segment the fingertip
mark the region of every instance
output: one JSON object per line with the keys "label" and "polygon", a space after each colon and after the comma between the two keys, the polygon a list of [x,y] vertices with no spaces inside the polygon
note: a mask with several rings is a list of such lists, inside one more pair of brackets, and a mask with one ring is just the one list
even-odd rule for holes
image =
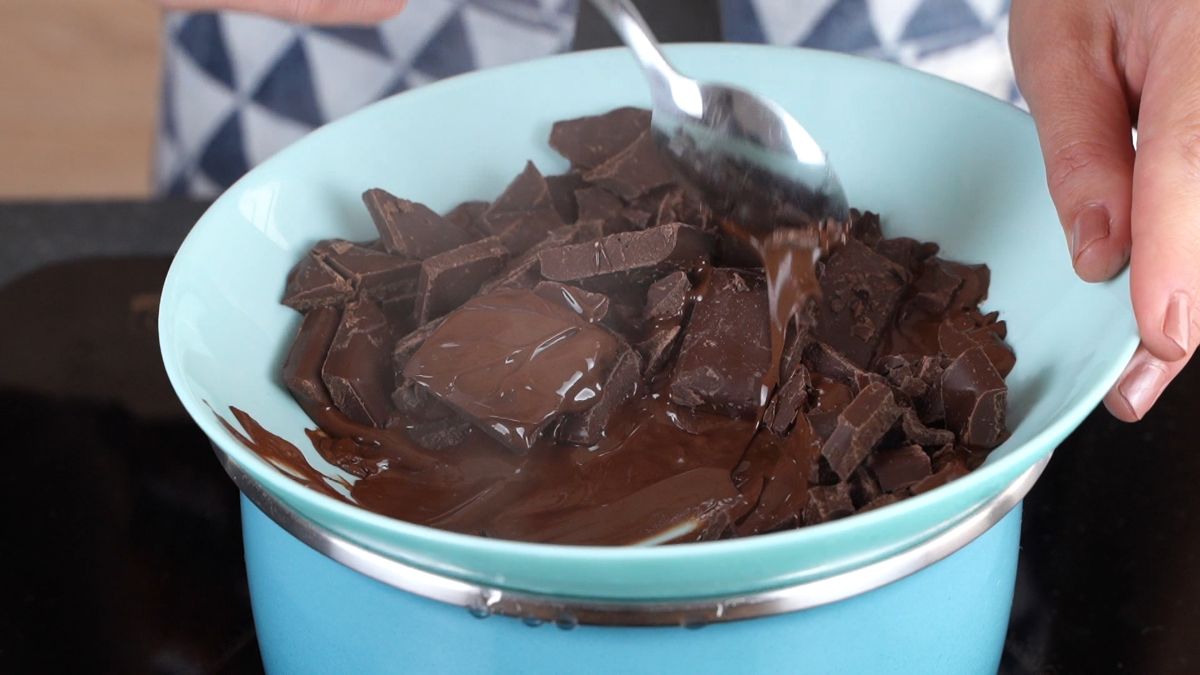
{"label": "fingertip", "polygon": [[1128,423],[1133,423],[1141,420],[1138,414],[1134,411],[1120,394],[1115,387],[1108,392],[1103,401],[1105,407],[1113,417],[1120,421]]}
{"label": "fingertip", "polygon": [[1075,256],[1073,263],[1074,268],[1078,276],[1083,280],[1090,283],[1096,283],[1110,280],[1121,272],[1129,262],[1129,246],[1110,237],[1093,243]]}

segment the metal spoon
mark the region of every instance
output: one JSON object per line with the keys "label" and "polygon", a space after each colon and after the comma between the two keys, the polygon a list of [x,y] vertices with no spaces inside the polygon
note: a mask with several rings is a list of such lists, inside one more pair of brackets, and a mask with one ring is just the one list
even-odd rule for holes
{"label": "metal spoon", "polygon": [[784,227],[824,230],[830,226],[843,233],[849,214],[847,198],[825,152],[797,120],[775,102],[737,87],[693,80],[677,72],[666,59],[640,13],[629,0],[592,0],[593,5],[600,11],[635,54],[650,85],[652,97],[652,126],[655,138],[680,175],[702,192],[712,208],[752,235],[763,236]]}

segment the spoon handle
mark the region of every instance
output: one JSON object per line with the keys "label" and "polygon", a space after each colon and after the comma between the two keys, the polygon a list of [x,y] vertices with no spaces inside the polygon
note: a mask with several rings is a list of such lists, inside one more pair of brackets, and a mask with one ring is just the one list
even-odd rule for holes
{"label": "spoon handle", "polygon": [[630,0],[591,0],[592,4],[609,22],[625,44],[632,50],[652,84],[652,90],[659,91],[669,90],[672,81],[680,77],[660,50],[657,40],[639,12]]}

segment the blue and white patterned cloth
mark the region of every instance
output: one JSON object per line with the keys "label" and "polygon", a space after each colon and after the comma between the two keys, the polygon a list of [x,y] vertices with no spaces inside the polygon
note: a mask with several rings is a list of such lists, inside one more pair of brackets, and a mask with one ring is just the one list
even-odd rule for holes
{"label": "blue and white patterned cloth", "polygon": [[[565,51],[570,47],[579,0],[413,0],[400,16],[373,27],[311,27],[243,14],[225,13],[170,14],[166,21],[166,57],[156,163],[156,189],[160,194],[210,196],[223,190],[250,168],[314,128],[383,97],[451,75]],[[721,0],[723,29],[726,40],[791,45],[833,50],[889,60],[955,80],[1019,104],[1006,45],[1008,0]]]}

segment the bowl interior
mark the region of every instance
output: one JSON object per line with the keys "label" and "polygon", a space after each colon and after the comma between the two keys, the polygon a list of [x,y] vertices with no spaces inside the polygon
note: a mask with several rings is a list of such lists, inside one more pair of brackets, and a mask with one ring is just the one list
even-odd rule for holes
{"label": "bowl interior", "polygon": [[192,416],[221,450],[289,505],[337,533],[413,564],[477,582],[566,595],[636,598],[692,597],[741,592],[815,578],[885,557],[941,530],[995,493],[1058,444],[1098,402],[1137,343],[1125,276],[1109,283],[1088,286],[1075,278],[1047,191],[1035,133],[1029,117],[1006,104],[950,83],[883,63],[811,51],[740,45],[684,45],[669,50],[680,68],[698,76],[737,83],[772,96],[795,114],[829,152],[854,205],[881,212],[887,233],[937,241],[948,258],[991,265],[993,284],[986,308],[1000,310],[1019,360],[1009,379],[1011,436],[978,471],[933,492],[868,514],[800,530],[739,540],[671,547],[589,548],[512,543],[449,533],[378,516],[307,490],[252,454],[217,423],[235,405],[306,452],[313,465],[331,472],[302,433],[311,424],[280,382],[279,367],[300,317],[279,304],[286,272],[316,240],[335,236],[361,240],[375,235],[359,194],[376,185],[443,211],[466,198],[492,199],[530,158],[547,174],[567,168],[545,143],[552,121],[649,101],[644,83],[629,54],[618,49],[574,54],[458,77],[391,98],[317,131],[257,168],[222,196],[197,224],[175,259],[163,293],[160,317],[162,352],[171,382]]}

